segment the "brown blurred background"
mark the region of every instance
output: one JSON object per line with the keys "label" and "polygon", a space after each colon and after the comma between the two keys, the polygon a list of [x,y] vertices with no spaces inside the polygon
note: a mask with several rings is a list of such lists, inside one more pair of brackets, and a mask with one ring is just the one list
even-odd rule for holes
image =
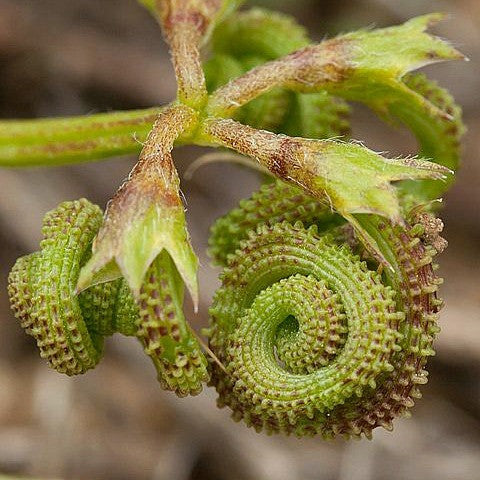
{"label": "brown blurred background", "polygon": [[[387,26],[430,11],[450,11],[451,19],[434,30],[450,40],[473,60],[428,67],[428,74],[450,89],[462,105],[469,130],[464,143],[464,161],[457,185],[448,196],[443,216],[450,247],[440,260],[446,282],[443,291],[447,305],[441,317],[442,332],[437,342],[438,355],[428,364],[431,376],[412,418],[398,420],[393,433],[377,430],[372,441],[330,441],[262,436],[230,420],[228,411],[216,409],[214,391],[208,390],[196,398],[180,399],[159,389],[153,369],[134,339],[115,338],[108,341],[105,358],[96,370],[74,380],[52,372],[40,358],[32,340],[23,333],[9,310],[6,295],[6,276],[16,257],[37,249],[43,214],[63,200],[85,196],[103,206],[132,167],[135,158],[114,159],[100,163],[61,168],[0,171],[0,474],[50,479],[267,480],[480,479],[480,292],[479,288],[480,246],[480,168],[477,155],[480,143],[480,2],[476,0],[263,0],[249,2],[270,6],[292,13],[309,27],[315,39],[368,25]],[[0,118],[82,114],[107,110],[145,107],[170,101],[176,91],[166,50],[155,22],[132,0],[0,0]],[[210,267],[205,252],[209,224],[259,185],[255,174],[232,165],[209,165],[198,171],[192,180],[181,185],[187,197],[189,222],[195,246],[201,258],[202,313],[191,321],[198,327],[205,325],[208,304],[217,284],[218,272]],[[353,135],[375,149],[401,155],[415,152],[415,142],[407,132],[390,130],[364,109],[355,105]],[[177,149],[175,157],[180,171],[201,152],[193,148]]]}

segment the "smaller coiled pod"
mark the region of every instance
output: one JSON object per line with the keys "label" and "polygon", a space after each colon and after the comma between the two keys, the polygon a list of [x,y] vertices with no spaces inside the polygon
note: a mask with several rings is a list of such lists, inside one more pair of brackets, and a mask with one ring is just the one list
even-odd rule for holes
{"label": "smaller coiled pod", "polygon": [[77,296],[76,287],[80,270],[91,254],[91,244],[102,223],[102,213],[100,209],[86,200],[81,200],[63,203],[45,216],[40,251],[18,259],[10,274],[8,289],[12,310],[27,333],[35,338],[41,354],[56,371],[70,375],[81,374],[96,366],[103,353],[104,338],[117,332],[129,336],[137,336],[155,365],[162,387],[182,396],[201,392],[203,382],[207,379],[206,362],[198,342],[186,323],[182,310],[183,294],[183,284],[170,256],[164,251],[153,262],[146,275],[139,298],[135,301],[125,281],[121,279],[93,286]]}

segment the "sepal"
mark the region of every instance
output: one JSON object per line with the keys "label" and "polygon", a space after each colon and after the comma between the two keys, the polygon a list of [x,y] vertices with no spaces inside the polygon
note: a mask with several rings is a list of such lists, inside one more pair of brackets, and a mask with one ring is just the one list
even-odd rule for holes
{"label": "sepal", "polygon": [[[198,290],[196,274],[198,262],[191,246],[186,226],[184,209],[178,190],[178,178],[176,172],[159,167],[155,162],[147,162],[141,166],[120,190],[109,205],[104,223],[93,245],[93,255],[81,271],[77,289],[81,291],[94,284],[106,282],[121,275],[125,278],[135,296],[139,295],[141,285],[149,266],[164,248],[170,254],[196,305],[198,301]],[[163,180],[169,176],[174,176],[173,181],[167,182]],[[168,159],[169,168],[174,168],[169,154]]]}
{"label": "sepal", "polygon": [[153,260],[165,249],[171,256],[180,274],[191,294],[196,308],[198,301],[198,290],[196,274],[198,262],[191,246],[186,224],[184,208],[180,195],[178,174],[173,163],[171,151],[175,139],[192,125],[195,117],[187,106],[175,106],[165,112],[158,118],[141,154],[140,159],[125,182],[108,205],[104,222],[93,244],[92,256],[81,271],[77,287],[79,292],[93,285],[109,281],[119,276],[123,276],[137,299],[146,273]]}

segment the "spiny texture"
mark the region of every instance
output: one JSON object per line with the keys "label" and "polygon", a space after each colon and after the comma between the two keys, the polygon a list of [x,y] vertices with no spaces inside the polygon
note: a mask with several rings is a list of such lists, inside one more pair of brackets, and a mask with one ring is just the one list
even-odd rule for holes
{"label": "spiny texture", "polygon": [[18,259],[9,277],[9,293],[12,309],[24,329],[36,339],[42,357],[48,360],[51,367],[62,373],[76,375],[95,367],[102,355],[104,338],[117,332],[129,336],[136,336],[141,342],[157,369],[159,380],[164,388],[175,392],[181,396],[198,393],[207,379],[206,363],[197,340],[187,326],[182,310],[183,284],[170,256],[164,250],[155,260],[146,275],[138,302],[134,301],[129,288],[123,279],[96,285],[76,296],[76,289],[80,268],[88,259],[91,254],[91,244],[102,223],[102,212],[98,207],[83,199],[78,201],[64,203],[46,215],[43,228],[44,237],[40,251]]}
{"label": "spiny texture", "polygon": [[158,372],[158,378],[163,388],[174,391],[180,396],[199,393],[202,389],[202,382],[206,381],[208,377],[206,369],[207,363],[199,344],[185,320],[183,313],[183,283],[169,254],[164,249],[147,271],[145,282],[142,286],[139,301],[139,314],[136,320],[137,329],[137,336],[145,347],[145,352],[151,357]]}
{"label": "spiny texture", "polygon": [[[378,425],[391,430],[393,418],[406,414],[420,395],[418,386],[427,382],[426,361],[434,353],[433,341],[438,329],[436,322],[442,302],[436,297],[440,280],[434,273],[433,257],[446,246],[440,235],[443,225],[429,213],[410,215],[410,209],[447,191],[450,182],[420,181],[400,181],[403,214],[408,217],[406,226],[394,225],[378,216],[357,214],[351,219],[376,244],[389,267],[380,275],[375,272],[379,266],[342,218],[332,210],[327,197],[322,204],[303,190],[279,181],[266,185],[214,224],[210,239],[210,253],[217,264],[225,266],[221,286],[214,299],[208,333],[212,350],[227,367],[227,375],[212,362],[212,382],[219,394],[218,405],[231,407],[234,418],[269,433],[320,434],[328,439],[338,434],[369,437]],[[384,99],[373,96],[371,102],[367,93],[357,96],[383,116],[404,123],[417,137],[422,155],[453,170],[457,169],[459,139],[463,131],[460,110],[448,93],[422,75],[408,73]],[[311,129],[315,129],[315,117],[305,114]],[[302,125],[302,117],[292,117],[291,125]],[[303,136],[302,130],[283,132]],[[428,211],[432,204],[420,208]]]}
{"label": "spiny texture", "polygon": [[323,204],[314,199],[302,190],[277,180],[272,183],[265,184],[248,199],[240,201],[239,206],[229,211],[225,216],[218,219],[211,228],[211,234],[209,240],[209,252],[215,263],[222,266],[226,266],[228,255],[235,253],[240,241],[246,239],[249,231],[255,231],[259,225],[265,224],[270,226],[285,221],[293,223],[299,220],[310,226],[314,223],[322,229],[342,223],[341,217],[333,214],[327,202]]}
{"label": "spiny texture", "polygon": [[[433,354],[432,341],[437,330],[436,321],[441,302],[436,295],[440,280],[435,276],[432,261],[435,250],[422,237],[426,229],[421,224],[411,227],[392,226],[387,220],[365,215],[358,219],[367,231],[374,237],[393,269],[380,274],[368,268],[358,255],[369,256],[345,226],[332,228],[335,236],[321,234],[315,224],[318,220],[323,230],[328,229],[324,222],[325,206],[317,204],[285,186],[270,184],[216,224],[211,241],[211,250],[218,262],[226,262],[221,288],[216,293],[211,311],[210,347],[227,369],[227,375],[212,362],[212,382],[219,394],[219,405],[231,407],[234,419],[241,419],[258,430],[300,435],[320,434],[327,438],[338,435],[370,437],[373,429],[380,425],[390,430],[394,418],[407,412],[419,394],[417,386],[426,382],[425,362]],[[273,209],[272,219],[251,216],[251,206],[268,200]],[[246,232],[241,228],[246,225],[254,229]],[[304,221],[292,223],[281,218]]]}
{"label": "spiny texture", "polygon": [[[60,372],[72,375],[83,372],[94,367],[100,359],[102,347],[101,338],[93,331],[89,331],[83,317],[79,302],[75,295],[76,280],[78,276],[82,259],[102,221],[101,211],[84,199],[70,204],[62,204],[55,210],[46,214],[43,225],[43,239],[41,243],[41,251],[19,259],[12,270],[9,279],[9,292],[12,309],[26,331],[36,339],[42,357],[47,359],[51,366]],[[111,305],[107,304],[101,306],[105,313],[112,312]]]}

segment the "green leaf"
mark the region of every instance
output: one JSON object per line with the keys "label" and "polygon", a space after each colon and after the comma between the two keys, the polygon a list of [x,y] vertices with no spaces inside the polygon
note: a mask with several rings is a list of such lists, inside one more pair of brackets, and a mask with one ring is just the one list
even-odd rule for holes
{"label": "green leaf", "polygon": [[[338,49],[344,49],[341,78],[336,81],[327,80],[323,86],[330,91],[335,92],[347,99],[365,103],[381,115],[389,116],[391,106],[398,103],[409,104],[414,108],[426,110],[432,116],[445,116],[442,111],[422,95],[409,88],[404,81],[405,74],[424,66],[443,61],[465,58],[465,57],[447,42],[426,32],[426,28],[444,18],[443,14],[431,14],[412,19],[403,25],[370,31],[354,32],[332,40]],[[303,87],[309,89],[315,89],[319,86]],[[318,47],[323,48],[321,43]]]}
{"label": "green leaf", "polygon": [[444,179],[448,170],[443,167],[427,161],[416,158],[398,159],[388,159],[358,144],[327,141],[309,141],[300,155],[302,170],[295,170],[287,176],[296,183],[302,186],[314,196],[319,199],[326,197],[334,210],[341,214],[355,229],[361,241],[377,261],[391,268],[374,239],[363,228],[361,223],[357,221],[356,214],[369,213],[386,217],[396,224],[403,224],[403,218],[396,188],[391,182],[402,180],[433,179],[437,180]]}
{"label": "green leaf", "polygon": [[[443,92],[440,98],[432,98],[432,88],[428,85],[410,85],[408,73],[423,66],[446,60],[464,58],[461,54],[445,41],[425,32],[427,27],[443,18],[442,14],[432,14],[413,19],[399,26],[373,30],[364,30],[340,36],[316,45],[308,46],[280,59],[269,62],[253,70],[221,87],[211,95],[208,108],[211,115],[232,117],[237,109],[260,96],[279,87],[291,89],[297,92],[319,92],[323,91],[366,104],[383,118],[399,120],[410,128],[419,140],[422,152],[426,157],[446,166],[443,175],[449,175],[449,169],[455,169],[458,163],[458,140],[463,130],[458,110]],[[426,181],[421,185],[426,189],[422,200],[429,200],[444,192],[453,181],[451,175],[445,183]],[[406,191],[418,193],[421,189],[410,182],[405,187]],[[433,91],[433,97],[438,97],[438,86]],[[382,210],[391,210],[392,206],[387,204]],[[436,141],[438,148],[431,148]]]}
{"label": "green leaf", "polygon": [[[388,115],[390,105],[400,99],[414,104],[425,100],[421,95],[417,95],[404,84],[403,78],[407,73],[427,65],[449,60],[464,59],[464,56],[447,42],[426,32],[427,27],[436,23],[444,18],[444,14],[431,14],[415,18],[399,26],[372,30],[364,30],[347,34],[305,49],[301,54],[297,52],[291,56],[279,61],[286,75],[282,82],[294,89],[310,92],[325,89],[346,99],[358,101],[366,104],[380,114]],[[433,104],[430,104],[431,114],[440,114]]]}
{"label": "green leaf", "polygon": [[446,60],[464,58],[459,52],[446,42],[425,32],[427,27],[443,18],[439,13],[413,19],[400,26],[374,30],[356,32],[337,37],[319,44],[308,46],[277,60],[273,60],[218,89],[210,98],[208,110],[213,115],[232,116],[234,111],[255,98],[277,87],[283,87],[302,92],[316,92],[325,90],[348,99],[365,103],[378,112],[387,112],[390,101],[395,100],[396,90],[405,88],[401,78],[409,72],[426,65]]}
{"label": "green leaf", "polygon": [[399,78],[411,71],[433,63],[464,57],[447,42],[426,32],[427,28],[444,19],[445,15],[441,13],[434,13],[414,18],[398,26],[372,30],[354,32],[340,37],[351,42],[352,53],[351,57],[357,71],[365,70],[374,71],[380,71],[393,78]]}
{"label": "green leaf", "polygon": [[407,179],[411,180],[429,178],[442,180],[447,172],[445,168],[417,158],[401,159],[388,159],[358,144],[335,142],[309,142],[310,146],[305,157],[304,166],[307,172],[307,184],[315,191],[325,191],[337,211],[342,214],[363,213],[373,213],[385,216],[396,222],[401,222],[401,216],[395,189],[390,182]]}
{"label": "green leaf", "polygon": [[[399,26],[370,31],[356,32],[340,37],[353,43],[349,46],[355,67],[343,84],[332,86],[332,90],[345,98],[361,102],[369,106],[382,118],[391,122],[399,121],[409,128],[419,141],[422,156],[454,170],[458,167],[459,151],[459,139],[464,131],[460,111],[449,94],[423,76],[406,74],[412,71],[429,64],[455,59],[464,59],[463,55],[445,41],[425,32],[427,27],[436,23],[444,18],[444,14],[431,14],[415,18]],[[447,175],[446,182],[435,182],[428,180],[420,182],[405,182],[403,189],[416,195],[420,201],[428,201],[439,197],[452,185],[454,175]]]}

